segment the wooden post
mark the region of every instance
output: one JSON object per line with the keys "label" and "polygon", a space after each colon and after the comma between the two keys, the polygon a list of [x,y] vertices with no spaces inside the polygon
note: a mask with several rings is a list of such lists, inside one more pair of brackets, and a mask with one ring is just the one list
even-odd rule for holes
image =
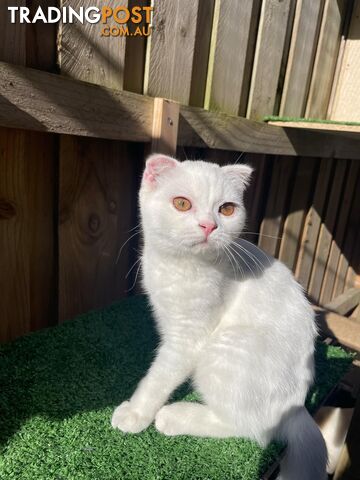
{"label": "wooden post", "polygon": [[152,143],[151,148],[152,152],[168,154],[168,155],[175,156],[176,152],[178,131],[180,104],[161,98],[155,98],[154,107],[152,137]]}

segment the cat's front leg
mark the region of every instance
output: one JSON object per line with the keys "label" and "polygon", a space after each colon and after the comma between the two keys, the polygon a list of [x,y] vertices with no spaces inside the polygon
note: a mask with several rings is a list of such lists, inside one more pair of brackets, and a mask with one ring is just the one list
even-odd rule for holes
{"label": "cat's front leg", "polygon": [[159,350],[156,358],[145,377],[140,382],[136,390],[130,400],[122,403],[115,409],[112,418],[111,423],[114,428],[118,428],[124,432],[137,433],[147,428],[154,419],[157,412],[164,404],[174,389],[186,380],[193,368],[193,353],[187,349],[169,344],[164,344]]}

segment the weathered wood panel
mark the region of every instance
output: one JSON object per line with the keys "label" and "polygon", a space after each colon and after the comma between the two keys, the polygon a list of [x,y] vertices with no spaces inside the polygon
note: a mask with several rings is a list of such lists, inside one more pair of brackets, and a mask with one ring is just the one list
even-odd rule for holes
{"label": "weathered wood panel", "polygon": [[297,261],[297,265],[295,271],[295,277],[306,291],[307,290],[309,282],[319,234],[322,220],[324,213],[326,199],[333,167],[334,161],[330,159],[322,159],[316,182],[314,197],[311,205],[307,213],[302,234],[300,249]]}
{"label": "weathered wood panel", "polygon": [[359,158],[360,139],[357,134],[345,136],[328,133],[321,134],[303,129],[289,128],[282,129],[265,123],[228,115],[188,106],[181,106],[178,143],[181,145],[213,148],[245,152],[303,156],[339,158]]}
{"label": "weathered wood panel", "polygon": [[[74,80],[57,75],[7,64],[0,62],[0,125],[14,128],[19,127],[31,130],[113,139],[146,142],[151,140],[153,108],[153,99],[132,93],[115,90]],[[205,147],[237,151],[286,155],[317,156],[343,158],[359,158],[360,139],[355,135],[347,137],[290,128],[283,128],[228,115],[188,106],[181,106],[178,143],[186,146]]]}
{"label": "weathered wood panel", "polygon": [[330,195],[324,220],[321,226],[313,265],[308,292],[314,302],[318,302],[320,298],[321,287],[326,266],[330,250],[333,233],[341,200],[342,189],[347,166],[347,160],[338,160],[334,176]]}
{"label": "weathered wood panel", "polygon": [[324,12],[319,37],[313,72],[310,87],[305,116],[309,118],[326,118],[334,74],[340,42],[342,25],[345,14],[346,0],[325,0]]}
{"label": "weathered wood panel", "polygon": [[346,276],[354,246],[356,243],[357,228],[360,220],[360,188],[357,184],[349,218],[346,228],[346,234],[344,243],[340,257],[336,275],[336,278],[333,291],[333,297],[336,297],[344,291]]}
{"label": "weathered wood panel", "polygon": [[245,162],[254,168],[250,184],[245,195],[245,205],[247,213],[247,219],[244,237],[249,241],[256,244],[258,243],[259,237],[260,224],[262,219],[262,211],[267,192],[267,187],[268,179],[271,174],[271,170],[272,162],[271,158],[261,154],[248,154],[245,158]]}
{"label": "weathered wood panel", "polygon": [[351,204],[356,186],[360,187],[359,178],[358,176],[360,167],[360,162],[354,159],[351,163],[348,174],[344,191],[342,196],[335,233],[332,241],[330,251],[322,284],[320,299],[321,304],[325,304],[331,300],[335,281],[338,264],[344,239],[346,232],[346,228],[349,216]]}
{"label": "weathered wood panel", "polygon": [[272,174],[271,183],[266,205],[265,215],[260,227],[259,246],[271,255],[276,256],[278,255],[282,231],[286,214],[291,182],[294,174],[295,164],[295,159],[290,157],[280,157],[275,160]]}
{"label": "weathered wood panel", "polygon": [[[0,341],[7,341],[32,330],[56,323],[55,308],[56,299],[54,219],[55,164],[55,139],[51,135],[0,128],[0,236],[0,287],[2,298],[0,305]],[[28,54],[36,50],[26,24],[11,24],[6,6],[26,6],[24,1],[1,2],[0,11],[0,59],[24,65],[28,63],[36,64],[40,56],[28,58]]]}
{"label": "weathered wood panel", "polygon": [[[59,191],[60,213],[59,238],[59,317],[60,321],[93,308],[102,307],[127,294],[129,283],[127,274],[136,255],[132,250],[134,243],[128,242],[121,248],[131,234],[129,232],[135,223],[137,182],[139,175],[139,166],[143,159],[143,150],[123,143],[92,138],[87,140],[75,137],[61,136],[59,160],[60,178]],[[79,26],[74,25],[63,26],[60,38],[60,71],[75,78],[102,85],[97,87],[103,96],[102,104],[107,103],[110,112],[114,110],[115,99],[112,91],[104,87],[124,88],[126,73],[126,56],[130,47],[127,37],[107,38],[99,36],[99,24]],[[133,108],[123,108],[129,124],[126,129],[136,136],[142,131],[140,117]],[[153,101],[137,95],[123,92],[122,98],[138,99],[140,112],[146,104],[150,106],[146,129],[152,126]],[[88,104],[94,119],[101,117],[94,98],[89,98]],[[113,121],[115,128],[123,130],[124,115]],[[91,117],[89,110],[80,122],[87,129]],[[127,1],[117,2],[111,1],[109,6],[132,6]],[[82,3],[74,0],[63,0],[64,5],[78,6]],[[133,90],[140,87],[132,71]],[[106,113],[101,122],[109,121]],[[135,72],[142,71],[140,66]],[[132,88],[129,80],[127,87]],[[139,58],[140,65],[144,58]],[[120,249],[122,254],[117,258]]]}
{"label": "weathered wood panel", "polygon": [[145,93],[152,96],[175,100],[183,104],[189,104],[191,92],[191,81],[193,73],[196,38],[196,29],[199,12],[199,0],[168,0],[164,2],[157,2],[153,18],[153,31],[148,43],[144,84]]}
{"label": "weathered wood panel", "polygon": [[[47,71],[57,71],[56,51],[57,24],[38,22],[34,24],[28,24],[26,27],[26,66],[36,68]],[[30,17],[34,14],[39,6],[41,6],[45,12],[48,7],[57,7],[57,0],[27,0],[26,4],[30,11]]]}
{"label": "weathered wood panel", "polygon": [[26,29],[27,25],[18,23],[12,24],[10,22],[10,16],[7,8],[11,6],[26,6],[26,0],[2,0],[0,3],[0,60],[11,63],[25,65],[26,61]]}
{"label": "weathered wood panel", "polygon": [[279,259],[288,266],[289,269],[294,270],[296,263],[303,225],[313,185],[313,177],[317,161],[313,158],[299,158],[296,170],[289,209],[284,225],[279,254]]}
{"label": "weathered wood panel", "polygon": [[359,93],[360,87],[360,57],[359,53],[360,43],[360,2],[355,1],[348,36],[346,40],[343,58],[334,103],[333,109],[330,117],[335,120],[346,121],[360,121],[360,97]]}
{"label": "weathered wood panel", "polygon": [[124,140],[135,141],[150,141],[151,135],[153,112],[153,99],[139,95],[72,80],[64,77],[32,69],[26,69],[18,66],[0,63],[0,125],[39,131]]}
{"label": "weathered wood panel", "polygon": [[247,117],[253,119],[260,120],[266,115],[270,115],[274,113],[274,109],[283,54],[291,9],[292,0],[284,0],[280,2],[277,0],[264,0],[262,4],[252,77],[248,104],[247,109]]}
{"label": "weathered wood panel", "polygon": [[281,101],[280,112],[280,116],[291,116],[298,117],[303,116],[305,108],[316,48],[319,29],[319,23],[323,5],[323,0],[316,1],[310,0],[298,0],[297,2],[290,49]]}
{"label": "weathered wood panel", "polygon": [[136,211],[135,193],[137,188],[136,180],[139,174],[139,162],[136,157],[141,161],[141,153],[134,148],[131,150],[128,144],[113,141],[91,140],[63,136],[61,140],[60,159],[60,183],[59,188],[60,200],[59,249],[59,319],[63,320],[90,309],[102,307],[123,296],[131,286],[126,275],[130,268],[134,255],[130,242],[123,247],[119,260],[117,257],[122,245],[132,234],[129,230],[135,225]]}
{"label": "weathered wood panel", "polygon": [[205,108],[234,115],[245,115],[252,63],[254,55],[257,23],[260,5],[260,0],[250,0],[246,2],[240,2],[236,0],[216,0],[209,63],[208,79],[205,100]]}
{"label": "weathered wood panel", "polygon": [[[145,25],[144,20],[139,24],[128,22],[129,36],[122,35],[114,37],[101,36],[101,31],[105,24],[75,23],[60,24],[58,44],[58,59],[61,72],[75,78],[111,88],[125,89],[142,94],[145,62],[146,37],[131,35],[135,27],[141,28]],[[114,9],[121,6],[131,8],[136,5],[142,7],[149,3],[145,0],[111,0],[106,3],[107,7]],[[61,7],[72,7],[77,10],[84,3],[79,0],[60,0]],[[104,2],[94,0],[91,5],[101,8]],[[107,24],[109,27],[118,26],[110,17]]]}
{"label": "weathered wood panel", "polygon": [[204,105],[208,66],[211,35],[212,35],[213,19],[214,6],[215,0],[200,0],[197,21],[195,42],[192,74],[189,104],[198,107],[203,107]]}

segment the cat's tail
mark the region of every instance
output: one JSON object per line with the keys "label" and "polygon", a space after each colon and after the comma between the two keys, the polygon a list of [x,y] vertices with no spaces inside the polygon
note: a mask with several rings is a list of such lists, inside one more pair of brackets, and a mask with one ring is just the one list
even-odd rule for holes
{"label": "cat's tail", "polygon": [[326,473],[327,455],[326,445],[323,437],[317,425],[305,407],[299,407],[290,413],[282,423],[279,431],[281,438],[287,442],[287,447],[285,456],[281,463],[279,480],[324,480],[328,478]]}

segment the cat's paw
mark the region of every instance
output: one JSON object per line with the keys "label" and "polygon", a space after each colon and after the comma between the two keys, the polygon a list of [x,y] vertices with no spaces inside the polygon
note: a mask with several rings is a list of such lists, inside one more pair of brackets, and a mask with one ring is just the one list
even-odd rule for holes
{"label": "cat's paw", "polygon": [[158,431],[168,436],[173,436],[180,435],[184,432],[181,431],[181,422],[177,418],[172,405],[168,405],[162,407],[157,414],[155,418],[155,426]]}
{"label": "cat's paw", "polygon": [[150,424],[152,420],[142,415],[132,407],[129,401],[125,401],[115,409],[111,420],[111,424],[113,428],[117,428],[126,433],[138,433],[147,428]]}

